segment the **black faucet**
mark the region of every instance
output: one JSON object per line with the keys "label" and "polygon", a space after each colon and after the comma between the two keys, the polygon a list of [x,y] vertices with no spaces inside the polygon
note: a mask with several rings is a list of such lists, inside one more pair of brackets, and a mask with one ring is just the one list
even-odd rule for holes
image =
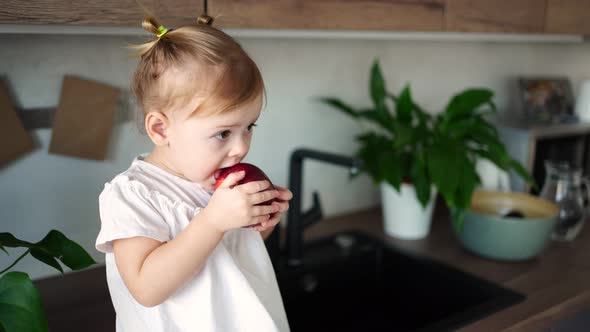
{"label": "black faucet", "polygon": [[[296,266],[301,265],[303,254],[303,231],[309,226],[322,219],[323,215],[318,192],[313,192],[313,205],[311,209],[305,212],[301,212],[302,192],[303,166],[304,159],[311,159],[350,168],[352,174],[356,173],[362,165],[362,161],[357,158],[312,150],[308,149],[297,149],[291,154],[289,168],[289,187],[293,194],[293,197],[289,204],[286,240],[286,248],[287,264],[290,266]],[[275,229],[275,246],[278,245],[278,233]]]}

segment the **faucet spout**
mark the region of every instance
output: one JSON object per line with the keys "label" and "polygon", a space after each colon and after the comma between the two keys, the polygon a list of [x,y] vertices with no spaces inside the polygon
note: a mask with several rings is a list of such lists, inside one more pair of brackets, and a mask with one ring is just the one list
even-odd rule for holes
{"label": "faucet spout", "polygon": [[313,206],[301,216],[301,222],[304,229],[314,224],[319,221],[323,218],[323,213],[321,205],[319,198],[319,193],[316,191],[314,191],[313,196]]}
{"label": "faucet spout", "polygon": [[289,167],[289,187],[293,194],[288,212],[286,246],[287,264],[290,266],[297,266],[302,264],[303,250],[303,231],[308,227],[319,221],[323,218],[322,210],[318,193],[314,191],[313,198],[313,205],[311,209],[303,213],[301,210],[302,194],[303,162],[306,158],[345,167],[350,168],[352,175],[359,170],[362,164],[361,160],[356,158],[308,149],[297,149],[291,155]]}

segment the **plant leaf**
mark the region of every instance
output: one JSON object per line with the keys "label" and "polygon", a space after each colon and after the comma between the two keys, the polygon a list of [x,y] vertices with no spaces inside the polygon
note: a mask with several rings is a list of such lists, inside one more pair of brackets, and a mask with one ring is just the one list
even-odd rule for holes
{"label": "plant leaf", "polygon": [[365,109],[367,110],[362,110],[358,112],[358,116],[359,118],[363,118],[371,121],[379,125],[385,129],[393,133],[393,129],[391,121],[387,119],[387,116],[385,116],[381,113],[373,109]]}
{"label": "plant leaf", "polygon": [[394,153],[394,151],[382,151],[379,156],[379,171],[381,175],[381,178],[388,182],[390,184],[399,192],[402,178],[401,162]]}
{"label": "plant leaf", "polygon": [[456,142],[450,141],[446,142],[443,140],[432,145],[426,152],[430,161],[428,165],[428,171],[432,178],[432,182],[435,184],[448,206],[452,208],[467,208],[470,203],[472,194],[474,190],[481,181],[475,169],[475,165],[468,157],[468,151],[461,145]]}
{"label": "plant leaf", "polygon": [[533,187],[533,189],[538,189],[538,185],[534,179],[530,174],[527,169],[523,166],[517,161],[513,159],[510,159],[509,163],[510,167],[514,169],[527,183]]}
{"label": "plant leaf", "polygon": [[504,170],[507,170],[503,168],[502,167],[503,161],[503,157],[498,155],[493,151],[484,150],[480,149],[473,149],[472,151],[481,157],[482,157],[490,161],[500,168]]}
{"label": "plant leaf", "polygon": [[370,132],[357,136],[357,140],[361,143],[361,146],[357,153],[358,157],[363,160],[362,169],[371,175],[375,183],[378,183],[383,180],[383,175],[381,171],[380,161],[379,159],[381,154],[388,151],[393,151],[392,148],[393,144],[390,139],[372,132]]}
{"label": "plant leaf", "polygon": [[436,143],[429,147],[426,152],[429,157],[428,170],[429,174],[431,175],[432,181],[436,186],[439,192],[444,198],[448,206],[451,207],[455,206],[454,195],[456,184],[456,180],[459,176],[457,167],[453,163],[453,156],[446,153],[446,149],[441,143]]}
{"label": "plant leaf", "polygon": [[38,248],[32,248],[30,252],[33,257],[42,262],[48,265],[53,267],[62,273],[63,273],[63,269],[57,260],[50,254],[46,253],[42,250]]}
{"label": "plant leaf", "polygon": [[0,280],[0,322],[6,332],[48,332],[47,320],[42,305],[40,295],[38,291],[27,274],[20,272],[7,272]]}
{"label": "plant leaf", "polygon": [[[15,237],[10,233],[0,233],[0,246],[2,246],[2,248],[7,247],[15,248],[20,247],[24,247],[29,248],[34,245],[32,243],[21,240],[20,240]],[[7,250],[3,249],[1,249],[5,251]]]}
{"label": "plant leaf", "polygon": [[81,246],[67,238],[60,232],[55,230],[51,230],[44,239],[34,244],[29,242],[23,241],[18,239],[9,233],[0,233],[0,244],[2,248],[7,247],[24,247],[29,248],[32,256],[40,261],[53,267],[63,273],[63,270],[56,260],[57,259],[73,270],[78,270],[87,267],[96,263],[90,256]]}
{"label": "plant leaf", "polygon": [[353,118],[358,118],[358,112],[352,107],[340,100],[341,99],[326,97],[320,97],[319,101],[332,107],[342,112],[347,115],[351,116]]}
{"label": "plant leaf", "polygon": [[476,170],[475,166],[464,154],[458,161],[460,169],[460,176],[459,183],[456,189],[455,193],[455,197],[456,207],[463,209],[467,209],[469,206],[471,201],[472,195],[477,186],[482,182]]}
{"label": "plant leaf", "polygon": [[34,245],[37,249],[41,249],[44,253],[49,254],[58,259],[65,265],[74,270],[80,270],[96,263],[86,251],[81,246],[67,238],[60,232],[56,230],[51,230],[44,239]]}
{"label": "plant leaf", "polygon": [[473,113],[481,106],[485,104],[491,105],[489,106],[495,109],[495,105],[491,101],[493,94],[492,90],[484,89],[467,89],[453,97],[445,109],[445,113],[447,113],[450,119],[465,116]]}
{"label": "plant leaf", "polygon": [[370,94],[374,104],[374,109],[375,113],[374,118],[378,119],[378,123],[387,129],[391,130],[392,117],[387,106],[385,102],[387,97],[385,82],[382,73],[378,60],[376,59],[373,64],[371,69],[370,86]]}
{"label": "plant leaf", "polygon": [[395,121],[394,126],[395,135],[393,141],[394,145],[394,149],[401,151],[403,151],[406,146],[410,145],[411,147],[420,139],[425,138],[418,136],[422,133],[419,128],[414,128],[410,125],[404,124]]}
{"label": "plant leaf", "polygon": [[409,85],[406,86],[402,91],[399,97],[396,101],[396,112],[397,118],[401,123],[406,124],[411,124],[412,120],[412,113],[414,105],[412,100],[411,93]]}
{"label": "plant leaf", "polygon": [[370,94],[372,99],[374,103],[377,108],[383,107],[385,103],[386,91],[385,82],[380,68],[379,61],[375,60],[373,64],[371,69],[370,88]]}
{"label": "plant leaf", "polygon": [[453,208],[451,210],[451,219],[454,226],[457,232],[457,233],[461,233],[463,231],[464,221],[465,210],[461,209]]}
{"label": "plant leaf", "polygon": [[411,167],[411,177],[416,190],[417,196],[423,208],[426,208],[431,196],[431,183],[428,176],[427,172],[426,163],[420,158],[416,158],[414,162]]}

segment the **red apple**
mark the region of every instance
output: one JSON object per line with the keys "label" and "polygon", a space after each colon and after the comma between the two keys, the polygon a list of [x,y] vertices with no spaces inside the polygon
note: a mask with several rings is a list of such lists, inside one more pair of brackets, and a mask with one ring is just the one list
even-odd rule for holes
{"label": "red apple", "polygon": [[[215,173],[216,182],[214,188],[217,189],[221,185],[228,175],[232,173],[241,171],[245,171],[245,176],[236,184],[239,185],[244,184],[249,182],[256,181],[268,180],[271,184],[267,190],[274,190],[275,188],[270,180],[266,174],[259,168],[251,164],[247,163],[239,163],[233,166],[220,169],[219,171]],[[258,204],[261,205],[270,205],[276,199],[272,199],[265,202]],[[252,225],[246,227],[254,227],[260,224]],[[273,213],[271,219],[274,215]]]}

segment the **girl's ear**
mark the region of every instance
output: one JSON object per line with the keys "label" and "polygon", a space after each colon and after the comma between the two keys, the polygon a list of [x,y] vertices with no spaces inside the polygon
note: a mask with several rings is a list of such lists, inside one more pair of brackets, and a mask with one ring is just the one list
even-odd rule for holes
{"label": "girl's ear", "polygon": [[147,114],[145,118],[145,128],[148,135],[152,141],[156,146],[167,146],[169,142],[168,141],[168,131],[170,123],[170,119],[164,114],[156,111],[152,111]]}

